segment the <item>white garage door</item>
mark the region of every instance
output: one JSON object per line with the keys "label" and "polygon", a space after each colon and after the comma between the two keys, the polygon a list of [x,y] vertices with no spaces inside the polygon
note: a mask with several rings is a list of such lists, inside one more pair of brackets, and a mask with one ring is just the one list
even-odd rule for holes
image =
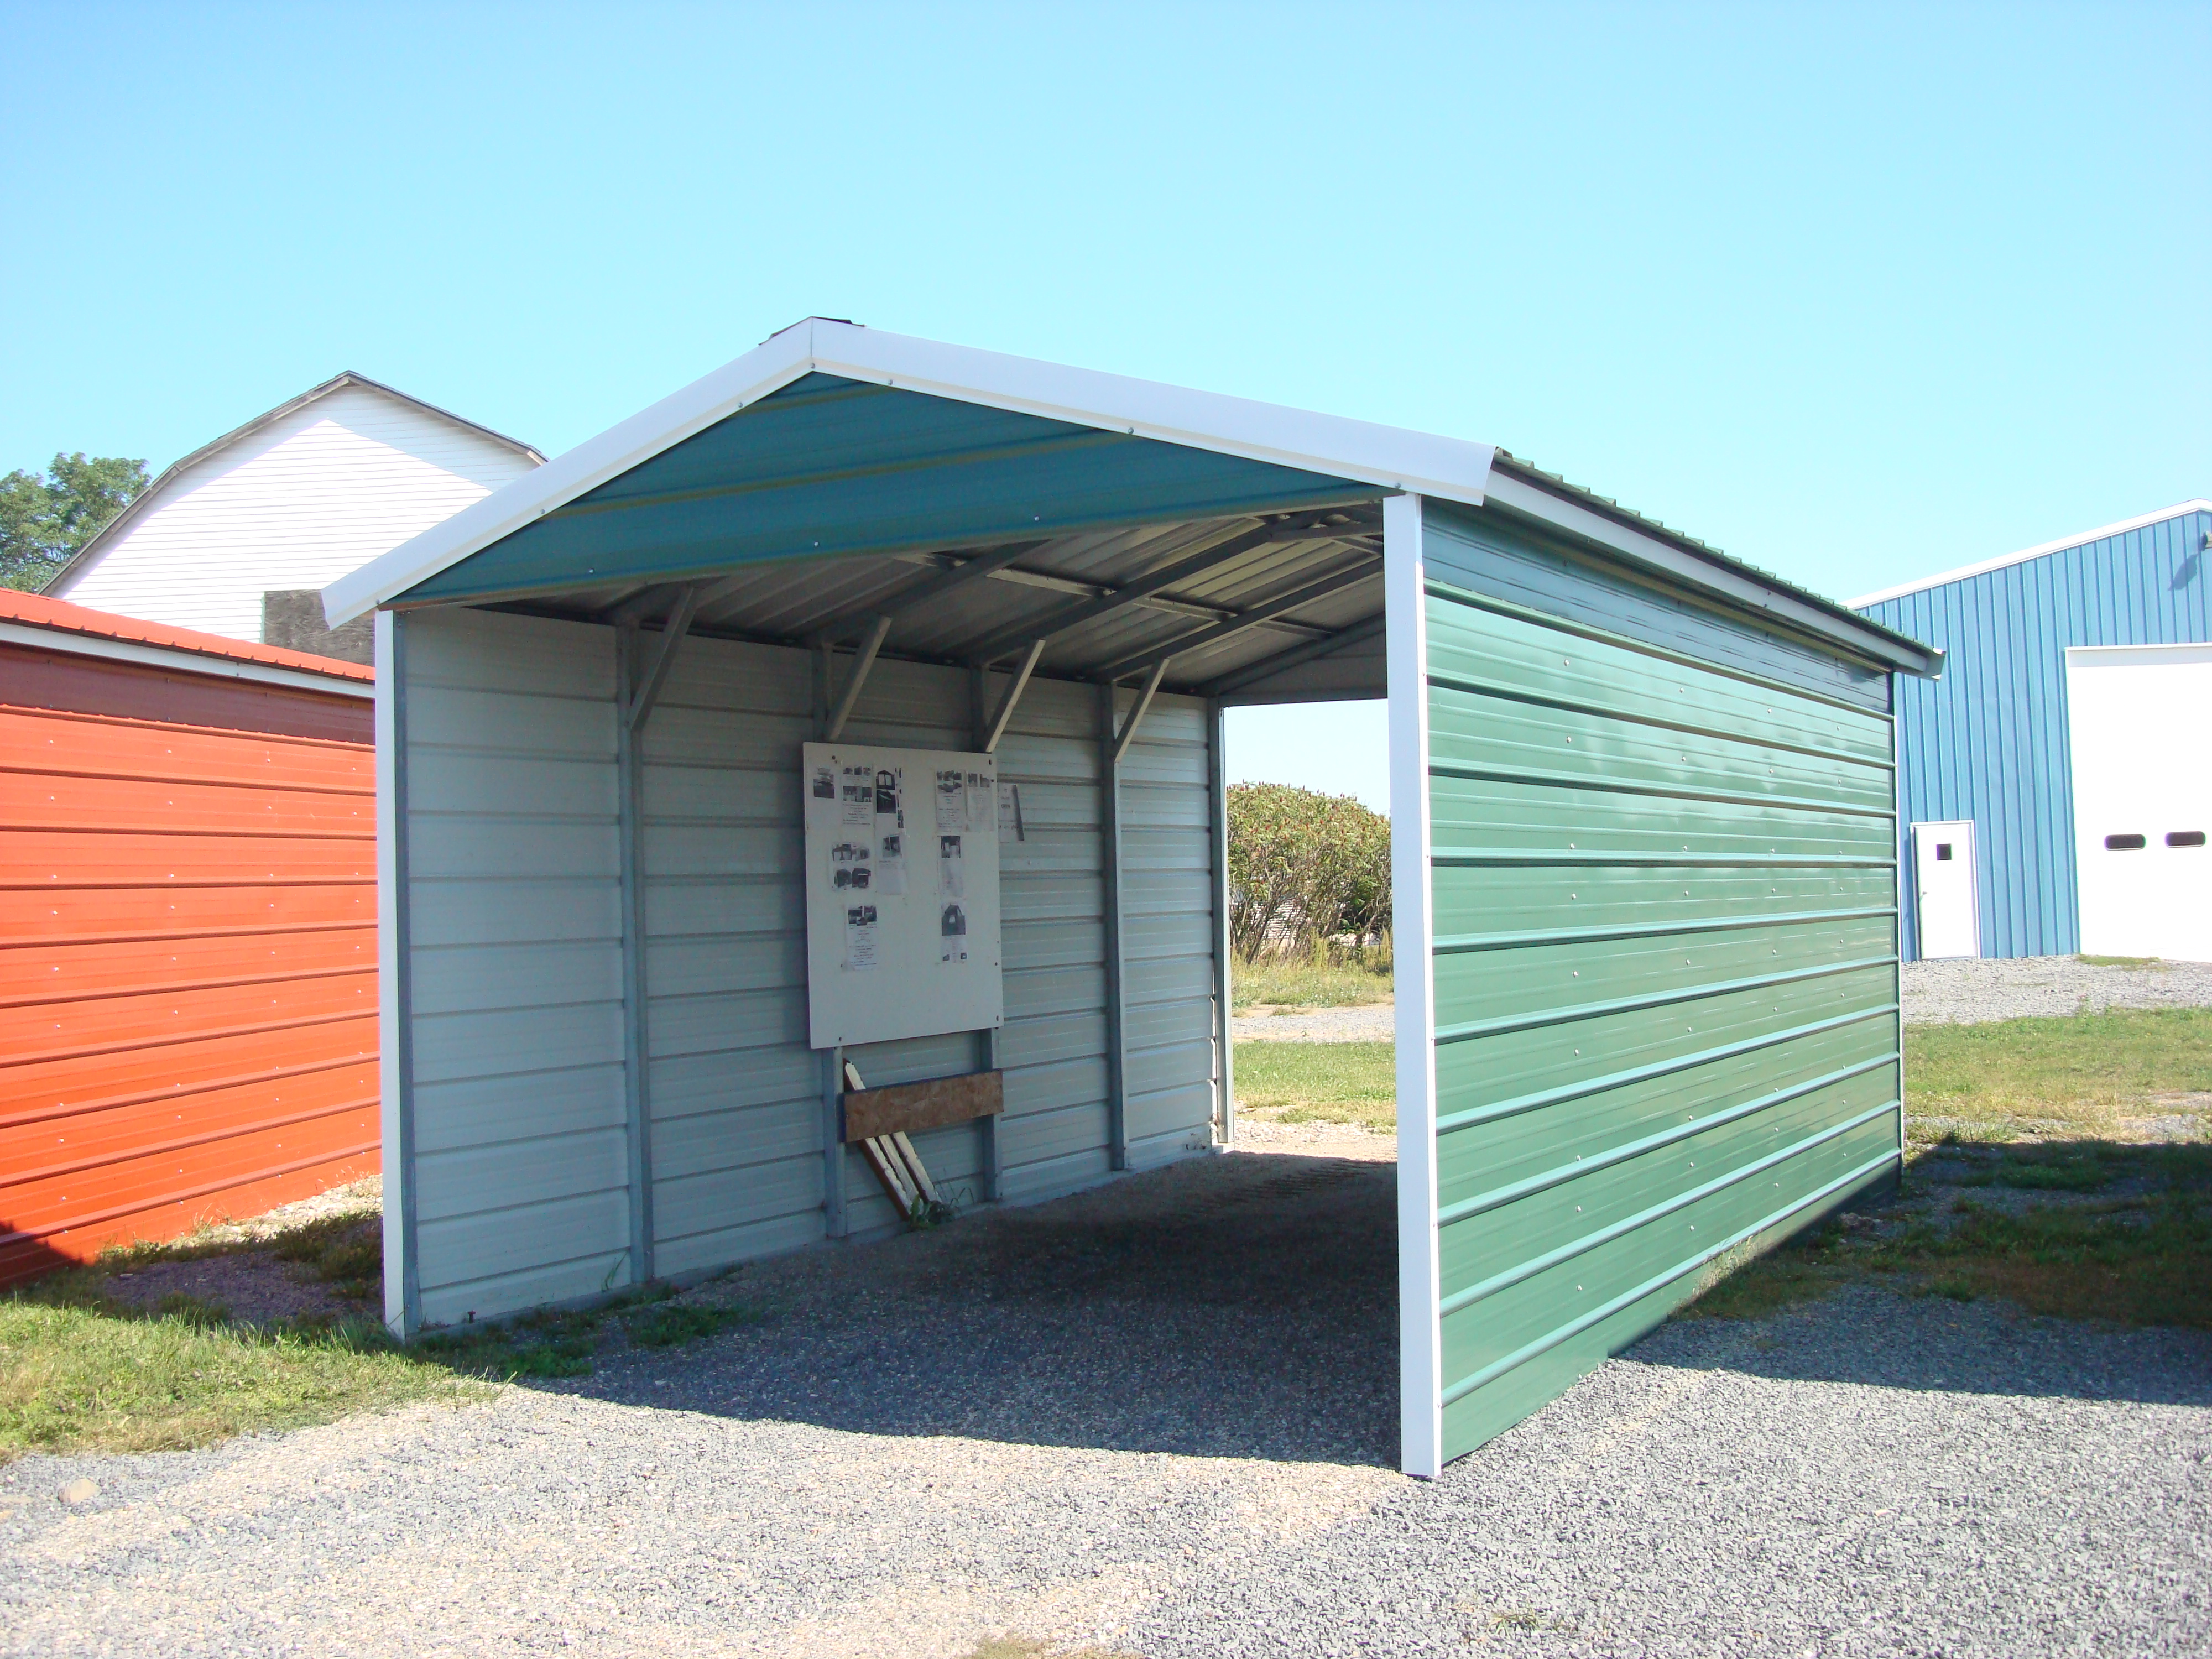
{"label": "white garage door", "polygon": [[2212,645],[2069,649],[2067,669],[2082,952],[2212,961],[2212,769],[2205,760],[2212,742]]}

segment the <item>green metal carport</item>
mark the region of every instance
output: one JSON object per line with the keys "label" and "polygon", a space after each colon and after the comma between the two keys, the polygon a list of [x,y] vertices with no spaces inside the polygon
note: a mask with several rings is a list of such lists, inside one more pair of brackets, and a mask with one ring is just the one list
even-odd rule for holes
{"label": "green metal carport", "polygon": [[[979,1200],[1033,1200],[1232,1143],[1221,717],[1234,704],[1388,696],[1394,814],[1403,1468],[1426,1476],[1538,1407],[1662,1318],[1721,1263],[1790,1234],[1896,1174],[1902,1148],[1892,673],[1936,671],[1930,651],[1491,448],[810,319],[333,585],[330,622],[377,611],[387,1320],[404,1334],[896,1225],[846,1135],[844,1063],[886,1085],[989,1076],[1004,1110],[915,1134],[933,1170]],[[977,1029],[817,1047],[809,1029],[801,744],[827,741],[965,753],[1000,786],[1003,1012]]]}

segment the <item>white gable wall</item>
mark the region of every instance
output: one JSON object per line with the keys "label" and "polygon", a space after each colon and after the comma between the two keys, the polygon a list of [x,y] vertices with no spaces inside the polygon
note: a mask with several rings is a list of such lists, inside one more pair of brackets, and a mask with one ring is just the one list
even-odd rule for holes
{"label": "white gable wall", "polygon": [[260,641],[264,591],[317,589],[408,540],[533,467],[527,457],[466,427],[357,384],[342,387],[198,463],[169,483],[93,565],[54,594],[94,608],[252,641]]}

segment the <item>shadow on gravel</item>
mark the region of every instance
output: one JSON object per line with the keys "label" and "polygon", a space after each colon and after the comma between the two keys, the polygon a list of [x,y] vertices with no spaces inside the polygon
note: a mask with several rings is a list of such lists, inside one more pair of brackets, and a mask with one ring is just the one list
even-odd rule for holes
{"label": "shadow on gravel", "polygon": [[944,1229],[866,1245],[819,1248],[741,1270],[700,1294],[741,1302],[766,1316],[750,1328],[684,1351],[609,1358],[592,1376],[543,1387],[630,1403],[901,1437],[958,1435],[1003,1442],[1290,1461],[1395,1464],[1397,1362],[1395,1164],[1334,1158],[1239,1154],[1193,1160],[1036,1208],[975,1212]]}
{"label": "shadow on gravel", "polygon": [[1893,1389],[2011,1397],[2050,1397],[2212,1407],[2212,1333],[2176,1328],[2124,1328],[2032,1316],[2001,1301],[1960,1304],[1941,1297],[1903,1295],[1881,1285],[1860,1283],[1759,1320],[1706,1319],[1672,1322],[1630,1349],[1625,1358],[1641,1363],[1696,1370],[1727,1370],[1773,1380],[1827,1382]]}

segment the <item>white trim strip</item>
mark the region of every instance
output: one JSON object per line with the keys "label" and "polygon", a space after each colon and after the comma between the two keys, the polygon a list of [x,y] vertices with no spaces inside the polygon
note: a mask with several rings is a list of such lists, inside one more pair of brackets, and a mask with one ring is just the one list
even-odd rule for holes
{"label": "white trim strip", "polygon": [[933,395],[1480,505],[1489,484],[1494,447],[884,332],[822,319],[810,319],[348,574],[325,589],[325,612],[333,627],[374,609],[520,528],[814,370]]}
{"label": "white trim strip", "polygon": [[2074,548],[2197,512],[2212,512],[2212,500],[2197,498],[2177,505],[1935,575],[1873,592],[1845,602],[1850,608],[1858,610],[1898,598]]}
{"label": "white trim strip", "polygon": [[1443,1405],[1433,968],[1431,950],[1432,922],[1422,499],[1403,495],[1383,502],[1395,972],[1394,981],[1398,1123],[1398,1225],[1401,1468],[1408,1474],[1431,1480],[1441,1474]]}
{"label": "white trim strip", "polygon": [[240,679],[337,696],[373,700],[375,695],[374,684],[346,677],[325,675],[180,649],[11,622],[0,622],[0,642],[32,648],[119,661],[212,677]]}

